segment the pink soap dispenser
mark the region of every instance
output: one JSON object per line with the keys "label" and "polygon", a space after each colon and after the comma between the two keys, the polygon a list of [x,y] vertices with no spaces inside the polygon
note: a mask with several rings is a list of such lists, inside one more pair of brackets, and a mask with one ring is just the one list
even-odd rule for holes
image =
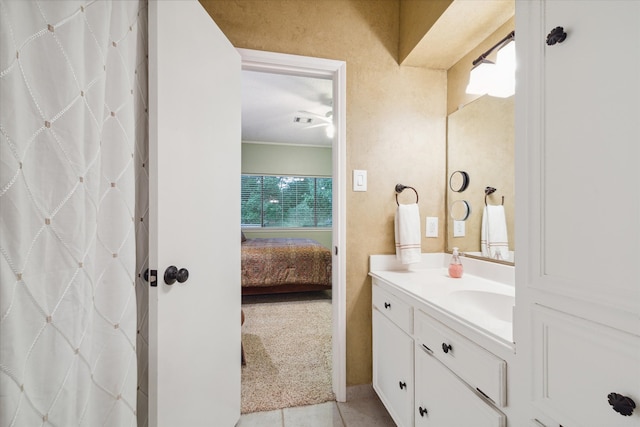
{"label": "pink soap dispenser", "polygon": [[452,278],[461,278],[463,274],[463,266],[460,259],[458,249],[458,248],[454,246],[451,260],[448,268],[449,276]]}

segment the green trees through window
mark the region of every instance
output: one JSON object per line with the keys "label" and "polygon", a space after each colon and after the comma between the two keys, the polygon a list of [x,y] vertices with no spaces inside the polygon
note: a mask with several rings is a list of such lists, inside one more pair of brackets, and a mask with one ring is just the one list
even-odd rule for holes
{"label": "green trees through window", "polygon": [[241,175],[241,227],[286,228],[302,228],[306,227],[323,228],[332,228],[332,178],[298,177],[286,176]]}

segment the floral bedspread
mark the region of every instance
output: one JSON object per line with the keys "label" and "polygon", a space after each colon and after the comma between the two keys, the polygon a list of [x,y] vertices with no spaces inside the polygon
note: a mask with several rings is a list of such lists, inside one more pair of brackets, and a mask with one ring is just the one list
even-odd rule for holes
{"label": "floral bedspread", "polygon": [[241,243],[242,251],[241,263],[242,279],[242,286],[269,286],[289,284],[310,284],[331,285],[332,274],[331,251],[313,239],[299,238],[252,238]]}

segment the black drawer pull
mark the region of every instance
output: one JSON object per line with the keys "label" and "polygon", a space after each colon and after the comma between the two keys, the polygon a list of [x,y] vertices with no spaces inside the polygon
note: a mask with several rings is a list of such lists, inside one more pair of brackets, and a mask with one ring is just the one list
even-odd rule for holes
{"label": "black drawer pull", "polygon": [[407,385],[406,382],[399,381],[399,386],[401,390],[403,389],[407,389]]}
{"label": "black drawer pull", "polygon": [[444,353],[447,353],[452,350],[452,346],[450,344],[442,343],[442,349]]}
{"label": "black drawer pull", "polygon": [[546,42],[547,45],[554,45],[557,43],[561,43],[566,39],[567,35],[567,33],[565,32],[563,27],[560,26],[555,28],[547,35]]}
{"label": "black drawer pull", "polygon": [[385,309],[387,309],[391,307],[391,304],[386,302],[384,304]]}
{"label": "black drawer pull", "polygon": [[626,396],[615,393],[611,393],[607,395],[608,399],[608,402],[612,407],[615,411],[624,416],[631,416],[636,406],[635,402],[630,398]]}
{"label": "black drawer pull", "polygon": [[427,409],[420,406],[419,409],[420,416],[423,417],[427,414],[428,414],[428,413]]}

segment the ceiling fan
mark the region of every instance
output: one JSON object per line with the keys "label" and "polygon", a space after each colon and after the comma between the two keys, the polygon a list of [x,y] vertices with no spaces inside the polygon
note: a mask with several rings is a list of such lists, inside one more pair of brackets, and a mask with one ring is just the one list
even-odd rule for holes
{"label": "ceiling fan", "polygon": [[335,132],[335,128],[333,122],[333,112],[334,111],[330,110],[324,115],[302,110],[299,110],[294,117],[294,122],[306,125],[303,129],[310,129],[320,127],[326,127],[326,133],[328,138],[333,138]]}

